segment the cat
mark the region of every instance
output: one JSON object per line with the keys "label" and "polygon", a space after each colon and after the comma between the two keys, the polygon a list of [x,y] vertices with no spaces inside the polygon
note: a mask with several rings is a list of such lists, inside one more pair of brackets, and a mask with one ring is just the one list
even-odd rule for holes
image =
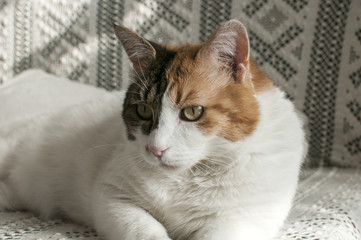
{"label": "cat", "polygon": [[46,114],[27,123],[28,132],[21,137],[16,146],[0,160],[1,171],[0,182],[0,204],[2,208],[31,210],[46,218],[61,215],[94,227],[100,236],[108,240],[271,240],[278,232],[289,212],[296,189],[300,169],[305,151],[302,123],[293,105],[261,70],[250,56],[250,46],[247,30],[239,20],[231,20],[219,26],[206,42],[176,46],[155,43],[122,26],[115,26],[114,30],[133,66],[132,82],[126,92],[107,93],[96,99]]}

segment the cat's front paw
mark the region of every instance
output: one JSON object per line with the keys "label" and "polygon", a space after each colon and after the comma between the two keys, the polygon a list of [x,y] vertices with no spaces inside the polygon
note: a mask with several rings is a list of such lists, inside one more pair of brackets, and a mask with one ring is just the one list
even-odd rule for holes
{"label": "cat's front paw", "polygon": [[141,237],[140,240],[173,240],[167,236],[163,234],[152,234],[152,235],[145,237]]}
{"label": "cat's front paw", "polygon": [[111,235],[107,234],[100,234],[104,239],[109,240],[173,240],[165,233],[147,233],[141,232],[128,234],[122,233],[121,231],[116,233],[113,232]]}
{"label": "cat's front paw", "polygon": [[161,237],[157,236],[153,236],[148,239],[143,239],[146,240],[173,240],[168,237]]}

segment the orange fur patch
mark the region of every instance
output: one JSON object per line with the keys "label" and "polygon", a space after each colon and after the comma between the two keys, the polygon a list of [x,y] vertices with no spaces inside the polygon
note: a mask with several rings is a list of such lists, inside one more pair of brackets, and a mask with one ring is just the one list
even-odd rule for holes
{"label": "orange fur patch", "polygon": [[259,117],[259,109],[257,101],[253,93],[263,91],[273,86],[273,83],[259,69],[254,61],[250,60],[248,68],[251,74],[247,74],[242,83],[236,83],[232,77],[232,74],[223,70],[218,70],[216,65],[200,58],[197,54],[202,45],[198,44],[196,45],[187,45],[179,48],[175,58],[167,72],[167,76],[169,83],[167,93],[172,102],[180,109],[189,106],[203,106],[205,110],[204,114],[197,124],[201,131],[207,135],[217,135],[231,141],[237,141],[249,135],[255,130]]}

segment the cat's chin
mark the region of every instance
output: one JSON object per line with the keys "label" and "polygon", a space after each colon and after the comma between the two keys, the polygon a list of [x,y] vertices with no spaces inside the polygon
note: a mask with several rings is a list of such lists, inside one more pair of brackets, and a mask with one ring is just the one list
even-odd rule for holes
{"label": "cat's chin", "polygon": [[180,165],[175,165],[167,163],[164,162],[164,161],[157,159],[157,162],[153,162],[153,161],[148,164],[150,164],[154,167],[155,167],[168,171],[180,171],[186,169],[186,166]]}
{"label": "cat's chin", "polygon": [[164,163],[160,163],[159,167],[168,171],[177,171],[182,169],[183,168],[179,166],[169,165]]}
{"label": "cat's chin", "polygon": [[179,172],[184,170],[188,168],[186,166],[182,166],[166,164],[161,162],[157,164],[147,162],[149,163],[147,164],[150,164],[153,168],[157,168],[164,171],[169,172]]}
{"label": "cat's chin", "polygon": [[184,164],[178,165],[172,164],[161,159],[148,155],[149,156],[144,156],[144,160],[150,165],[153,167],[161,169],[172,172],[185,170],[191,167],[190,165]]}

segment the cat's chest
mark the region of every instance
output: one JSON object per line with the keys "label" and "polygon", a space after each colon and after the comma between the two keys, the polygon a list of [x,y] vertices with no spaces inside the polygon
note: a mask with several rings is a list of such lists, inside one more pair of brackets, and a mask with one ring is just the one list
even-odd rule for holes
{"label": "cat's chest", "polygon": [[220,175],[189,176],[157,178],[149,180],[143,185],[143,201],[150,207],[149,211],[162,215],[162,217],[171,216],[174,218],[181,218],[186,221],[190,221],[194,218],[198,218],[211,215],[219,215],[228,212],[229,210],[237,208],[241,195],[241,186],[245,183],[238,174],[233,172]]}
{"label": "cat's chest", "polygon": [[[143,207],[149,212],[167,228],[171,235],[179,236],[186,232],[194,232],[203,226],[210,224],[213,220],[223,216],[233,214],[240,209],[242,191],[240,191],[242,180],[231,174],[220,176],[182,177],[166,178],[162,179],[158,178],[149,180],[144,184],[141,195]],[[188,239],[186,235],[180,239]]]}

